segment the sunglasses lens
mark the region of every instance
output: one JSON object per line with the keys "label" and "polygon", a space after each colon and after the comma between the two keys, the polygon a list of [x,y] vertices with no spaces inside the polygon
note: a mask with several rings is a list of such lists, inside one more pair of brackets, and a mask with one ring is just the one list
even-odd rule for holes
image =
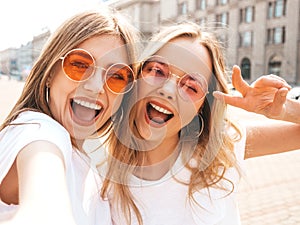
{"label": "sunglasses lens", "polygon": [[[142,64],[141,71],[142,76],[145,81],[151,85],[160,85],[170,78],[170,76],[175,76],[178,80],[179,75],[174,74],[170,73],[170,68],[169,64],[167,60],[160,56],[152,56]],[[181,77],[178,82],[178,91],[180,95],[184,100],[195,101],[202,99],[208,91],[208,87],[207,83],[205,79],[201,74],[195,73],[186,74]]]}
{"label": "sunglasses lens", "polygon": [[154,56],[145,61],[142,66],[142,70],[141,68],[143,78],[148,82],[155,85],[163,82],[169,77],[169,66],[167,62],[163,60],[163,58],[156,57]]}
{"label": "sunglasses lens", "polygon": [[186,74],[182,77],[181,77],[179,82],[178,83],[179,92],[184,99],[188,100],[196,101],[201,99],[206,95],[208,88],[208,87],[207,83],[205,79],[202,75],[195,73],[193,74]]}
{"label": "sunglasses lens", "polygon": [[71,80],[78,81],[82,81],[87,79],[93,74],[94,70],[94,61],[92,56],[87,52],[83,50],[77,49],[71,51],[64,57],[63,64],[63,68],[65,73]]}
{"label": "sunglasses lens", "polygon": [[128,91],[132,88],[134,79],[133,71],[132,70],[129,66],[122,64],[115,64],[108,68],[108,69],[106,73],[106,83],[108,87],[112,92],[117,93],[124,93]]}

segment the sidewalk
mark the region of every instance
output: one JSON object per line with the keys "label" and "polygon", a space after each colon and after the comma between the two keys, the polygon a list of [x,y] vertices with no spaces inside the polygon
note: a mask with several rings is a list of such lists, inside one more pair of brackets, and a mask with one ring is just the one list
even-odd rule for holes
{"label": "sidewalk", "polygon": [[[300,150],[291,152],[254,158],[245,160],[246,172],[245,176],[242,180],[241,185],[239,189],[238,200],[242,223],[242,225],[295,225],[300,224]],[[229,115],[240,118],[240,122],[245,124],[250,123],[261,123],[262,120],[265,124],[271,121],[262,116],[239,109],[231,107],[229,109]]]}
{"label": "sidewalk", "polygon": [[242,221],[242,225],[293,225],[300,224],[300,162],[300,150],[293,152],[270,156],[266,156],[258,158],[250,159],[246,159],[247,171],[247,179],[242,182],[239,193],[239,205]]}
{"label": "sidewalk", "polygon": [[[239,192],[238,201],[241,214],[242,225],[293,225],[300,224],[300,150],[271,156],[248,159],[245,161],[246,165],[247,175],[242,181]],[[1,122],[13,106],[21,92],[24,83],[13,80],[0,79],[0,120]],[[229,108],[230,115],[243,121],[249,122],[260,121],[263,117],[234,108]]]}

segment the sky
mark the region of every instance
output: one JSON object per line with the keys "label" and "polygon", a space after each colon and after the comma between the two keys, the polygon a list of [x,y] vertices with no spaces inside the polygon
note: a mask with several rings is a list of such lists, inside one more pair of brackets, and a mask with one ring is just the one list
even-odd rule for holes
{"label": "sky", "polygon": [[26,44],[33,39],[33,37],[43,32],[43,30],[48,29],[52,32],[66,19],[76,13],[83,10],[90,9],[102,2],[101,0],[6,0],[1,3],[0,10],[0,51],[12,47],[19,48],[22,44]]}

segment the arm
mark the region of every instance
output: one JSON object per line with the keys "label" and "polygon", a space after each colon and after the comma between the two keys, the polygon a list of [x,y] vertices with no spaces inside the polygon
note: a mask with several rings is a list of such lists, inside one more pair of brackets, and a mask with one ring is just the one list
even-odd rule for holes
{"label": "arm", "polygon": [[232,96],[219,92],[214,93],[214,96],[218,99],[223,101],[228,104],[241,108],[248,111],[264,115],[268,118],[277,120],[267,120],[262,124],[261,122],[255,124],[247,125],[247,134],[245,158],[260,156],[279,153],[293,150],[300,149],[300,143],[299,139],[300,133],[300,102],[289,99],[286,96],[291,87],[281,78],[274,75],[266,75],[259,78],[250,86],[243,79],[239,67],[235,66],[233,69],[232,81],[234,86],[241,94],[241,96]]}
{"label": "arm", "polygon": [[43,141],[35,141],[24,147],[17,157],[17,165],[19,188],[19,209],[14,217],[8,224],[60,224],[75,224],[73,218],[66,182],[64,163],[63,156],[57,146],[49,142]]}
{"label": "arm", "polygon": [[249,158],[280,153],[286,152],[294,150],[300,149],[300,143],[299,139],[300,135],[300,126],[297,124],[290,123],[279,121],[270,121],[270,122],[251,124],[253,125],[247,125],[247,134],[245,154],[245,158]]}

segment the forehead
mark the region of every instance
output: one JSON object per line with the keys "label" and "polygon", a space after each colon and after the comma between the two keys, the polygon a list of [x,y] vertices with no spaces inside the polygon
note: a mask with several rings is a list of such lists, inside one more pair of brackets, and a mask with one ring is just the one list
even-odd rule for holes
{"label": "forehead", "polygon": [[210,77],[212,69],[212,64],[210,56],[207,48],[200,44],[198,40],[189,38],[183,38],[177,38],[165,44],[156,54],[166,58],[168,62],[183,71],[188,73],[197,72],[208,78]]}
{"label": "forehead", "polygon": [[119,63],[125,63],[129,64],[129,61],[127,52],[127,48],[126,46],[120,37],[112,35],[103,35],[99,36],[93,37],[85,41],[78,46],[78,48],[81,48],[91,53],[94,58],[97,62],[97,64],[110,64],[118,62]]}

